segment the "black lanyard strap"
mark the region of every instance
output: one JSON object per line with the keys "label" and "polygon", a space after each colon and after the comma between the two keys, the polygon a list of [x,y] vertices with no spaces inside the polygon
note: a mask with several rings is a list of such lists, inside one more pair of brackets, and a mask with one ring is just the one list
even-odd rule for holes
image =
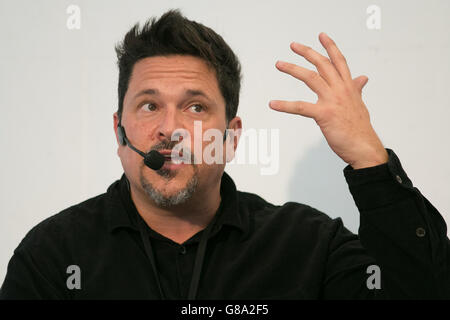
{"label": "black lanyard strap", "polygon": [[199,282],[204,259],[206,251],[206,247],[209,235],[217,220],[219,213],[216,213],[212,221],[203,232],[198,248],[194,265],[193,273],[188,293],[188,300],[195,300],[197,294]]}
{"label": "black lanyard strap", "polygon": [[140,217],[138,218],[139,222],[138,221],[141,236],[146,254],[149,259],[150,260],[153,271],[154,276],[158,287],[161,299],[163,300],[165,299],[163,291],[161,285],[159,277],[159,274],[156,267],[156,264],[152,249],[151,244],[149,240],[149,236],[146,229],[146,225],[144,220],[142,220],[144,219]]}

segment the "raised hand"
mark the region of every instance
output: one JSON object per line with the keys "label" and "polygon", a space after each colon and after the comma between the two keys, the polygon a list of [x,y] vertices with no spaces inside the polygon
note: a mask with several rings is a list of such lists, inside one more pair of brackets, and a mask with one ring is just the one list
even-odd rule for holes
{"label": "raised hand", "polygon": [[320,128],[332,150],[342,159],[356,169],[378,165],[388,161],[388,155],[381,141],[371,125],[369,113],[362,99],[362,89],[369,80],[365,75],[352,79],[350,71],[345,58],[332,39],[322,32],[319,36],[320,42],[326,50],[329,57],[324,56],[307,46],[293,42],[290,46],[293,51],[307,60],[316,67],[317,72],[288,62],[278,61],[275,66],[280,70],[302,81],[317,94],[318,99],[315,104],[303,101],[293,101],[271,100],[269,105],[273,109],[278,111],[296,114],[314,119]]}

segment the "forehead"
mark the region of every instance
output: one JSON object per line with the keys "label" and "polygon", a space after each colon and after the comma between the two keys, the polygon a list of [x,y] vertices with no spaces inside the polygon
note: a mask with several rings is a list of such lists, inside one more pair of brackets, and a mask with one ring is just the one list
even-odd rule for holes
{"label": "forehead", "polygon": [[132,97],[135,93],[148,88],[156,88],[161,91],[169,94],[173,94],[189,89],[195,90],[200,89],[216,100],[223,101],[218,85],[214,69],[208,67],[205,61],[199,58],[191,56],[173,55],[171,56],[164,56],[150,57],[139,60],[134,66],[127,91],[127,95]]}

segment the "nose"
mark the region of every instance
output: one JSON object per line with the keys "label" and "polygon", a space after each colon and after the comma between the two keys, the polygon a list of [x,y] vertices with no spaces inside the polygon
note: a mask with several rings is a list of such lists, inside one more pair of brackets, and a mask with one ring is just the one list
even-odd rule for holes
{"label": "nose", "polygon": [[178,113],[176,109],[167,108],[160,120],[158,131],[158,136],[160,140],[167,140],[171,141],[172,134],[173,134],[175,130],[182,128],[182,122]]}

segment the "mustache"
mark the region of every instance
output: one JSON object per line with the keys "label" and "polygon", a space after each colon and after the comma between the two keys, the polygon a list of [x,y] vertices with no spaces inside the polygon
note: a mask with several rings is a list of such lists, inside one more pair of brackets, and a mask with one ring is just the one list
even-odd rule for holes
{"label": "mustache", "polygon": [[[179,141],[163,140],[150,148],[149,152],[153,150],[159,151],[160,150],[171,150],[178,144],[183,142]],[[182,150],[183,152],[183,156],[179,158],[184,159],[190,159],[191,164],[195,164],[195,156],[191,151],[191,149],[186,146],[183,146]]]}
{"label": "mustache", "polygon": [[166,149],[171,150],[179,143],[181,142],[177,141],[164,140],[154,146],[148,151],[155,150],[157,151]]}

